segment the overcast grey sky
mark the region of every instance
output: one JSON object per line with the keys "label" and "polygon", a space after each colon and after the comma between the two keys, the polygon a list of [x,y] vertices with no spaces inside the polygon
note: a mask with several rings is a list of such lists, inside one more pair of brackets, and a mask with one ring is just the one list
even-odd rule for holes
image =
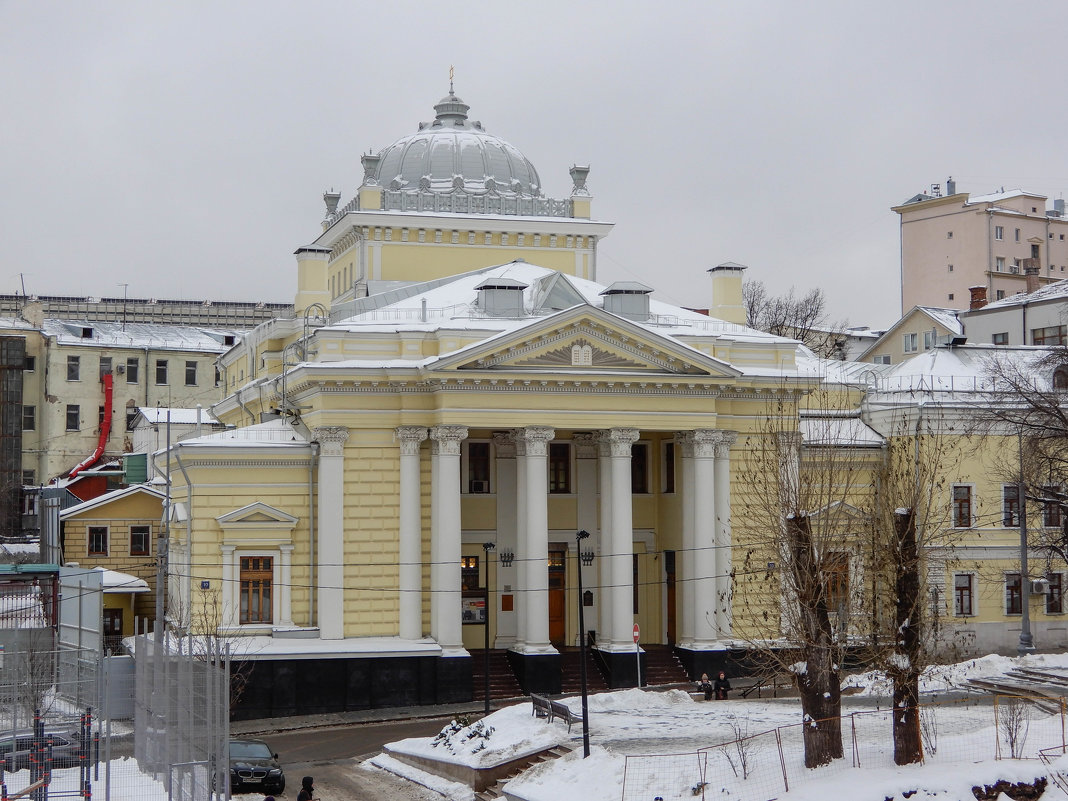
{"label": "overcast grey sky", "polygon": [[707,268],[730,259],[774,290],[824,288],[834,317],[856,324],[887,325],[899,315],[898,222],[889,207],[952,173],[961,192],[1020,187],[1060,197],[1068,184],[1062,135],[1068,121],[1062,74],[1067,19],[1058,5],[1041,3],[619,2],[293,2],[65,3],[0,0],[0,94],[5,112],[0,137],[0,293],[20,291],[20,273],[30,294],[121,295],[126,282],[130,296],[292,301],[295,285],[294,249],[317,236],[327,187],[351,198],[362,176],[359,155],[413,132],[448,88],[448,67],[456,66],[456,90],[489,131],[515,144],[536,166],[549,196],[567,196],[571,164],[589,162],[595,216],[617,224],[600,249],[599,280],[643,280],[664,300],[692,306],[707,304]]}

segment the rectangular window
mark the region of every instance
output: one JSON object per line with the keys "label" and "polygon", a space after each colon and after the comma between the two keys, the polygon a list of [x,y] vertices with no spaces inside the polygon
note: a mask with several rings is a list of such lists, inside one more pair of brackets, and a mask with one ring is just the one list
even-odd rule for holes
{"label": "rectangular window", "polygon": [[995,291],[995,299],[998,300],[1004,299],[1005,295],[1005,291],[1000,289]]}
{"label": "rectangular window", "polygon": [[995,260],[995,272],[1005,272],[1005,257],[999,256]]}
{"label": "rectangular window", "polygon": [[670,494],[675,493],[675,442],[666,442],[663,444],[662,483],[662,491],[666,494]]}
{"label": "rectangular window", "polygon": [[550,443],[548,454],[549,478],[549,494],[567,494],[571,493],[570,480],[570,445],[566,443]]}
{"label": "rectangular window", "polygon": [[914,332],[912,333],[907,333],[903,335],[903,349],[905,353],[915,353],[918,349],[918,334]]}
{"label": "rectangular window", "polygon": [[1066,325],[1061,325],[1034,329],[1031,332],[1033,345],[1066,345]]}
{"label": "rectangular window", "polygon": [[240,557],[240,624],[259,624],[272,622],[272,601],[273,557]]}
{"label": "rectangular window", "polygon": [[476,591],[481,589],[480,581],[479,556],[461,556],[461,589],[464,591]]}
{"label": "rectangular window", "polygon": [[69,355],[67,358],[67,364],[66,379],[69,381],[80,381],[80,356]]}
{"label": "rectangular window", "polygon": [[1015,241],[1018,242],[1020,241],[1021,231],[1021,229],[1017,228],[1015,228],[1014,235]]}
{"label": "rectangular window", "polygon": [[1046,576],[1049,583],[1048,590],[1046,594],[1046,614],[1063,614],[1063,573],[1051,573]]}
{"label": "rectangular window", "polygon": [[166,385],[168,382],[168,361],[160,359],[156,361],[155,370],[155,383],[158,385]]}
{"label": "rectangular window", "polygon": [[27,431],[32,431],[36,429],[36,407],[33,405],[23,405],[22,424],[22,430]]}
{"label": "rectangular window", "polygon": [[848,603],[849,573],[849,554],[845,552],[831,552],[826,554],[822,567],[824,576],[828,610],[842,614],[846,613]]}
{"label": "rectangular window", "polygon": [[130,555],[137,556],[149,555],[150,551],[150,526],[144,525],[135,525],[130,527]]}
{"label": "rectangular window", "polygon": [[1043,502],[1043,526],[1049,528],[1061,528],[1062,518],[1060,499],[1063,494],[1059,487],[1045,487],[1043,491],[1046,498]]}
{"label": "rectangular window", "polygon": [[638,554],[632,554],[632,596],[633,614],[639,614],[639,561]]}
{"label": "rectangular window", "polygon": [[99,362],[99,378],[103,379],[104,376],[113,373],[112,357],[108,356],[101,356]]}
{"label": "rectangular window", "polygon": [[974,614],[974,589],[975,575],[968,573],[954,574],[954,616],[970,616]]}
{"label": "rectangular window", "polygon": [[35,356],[31,355],[27,355],[24,359],[24,365],[23,369],[27,372],[35,372],[35,365],[36,361]]}
{"label": "rectangular window", "polygon": [[36,484],[35,477],[35,471],[31,469],[32,470],[22,470],[22,482],[24,486],[33,486]]}
{"label": "rectangular window", "polygon": [[935,333],[932,331],[925,331],[923,334],[923,350],[930,350],[934,346],[935,338]]}
{"label": "rectangular window", "polygon": [[999,333],[994,333],[992,336],[992,344],[997,345],[1008,345],[1008,332],[1001,332]]}
{"label": "rectangular window", "polygon": [[139,360],[136,358],[128,358],[126,364],[126,382],[130,384],[134,384],[138,383],[139,377]]}
{"label": "rectangular window", "polygon": [[873,357],[873,363],[877,364],[886,365],[891,365],[891,356],[887,354],[885,355],[877,355]]}
{"label": "rectangular window", "polygon": [[80,408],[78,405],[68,404],[66,407],[66,431],[79,431],[81,427],[80,424]]}
{"label": "rectangular window", "polygon": [[1004,226],[995,226],[995,240],[1004,240]]}
{"label": "rectangular window", "polygon": [[88,555],[98,555],[107,556],[108,552],[108,533],[109,531],[107,526],[89,526],[87,531],[88,539]]}
{"label": "rectangular window", "polygon": [[133,426],[137,416],[138,412],[136,408],[127,411],[126,416],[126,431],[130,431],[133,430]]}
{"label": "rectangular window", "polygon": [[631,466],[631,490],[633,494],[647,494],[649,490],[649,448],[647,443],[636,443],[632,445]]}
{"label": "rectangular window", "polygon": [[1018,528],[1020,524],[1019,516],[1020,510],[1019,485],[1003,485],[1003,512],[1002,523],[1005,528]]}
{"label": "rectangular window", "polygon": [[1022,595],[1021,578],[1019,573],[1007,573],[1005,576],[1005,614],[1014,615],[1022,614]]}
{"label": "rectangular window", "polygon": [[468,442],[467,446],[468,450],[468,492],[474,494],[484,494],[490,492],[490,442]]}
{"label": "rectangular window", "polygon": [[103,425],[106,408],[105,406],[98,406],[98,427]]}
{"label": "rectangular window", "polygon": [[954,485],[952,490],[953,496],[953,526],[959,528],[969,528],[972,524],[972,487],[969,485]]}
{"label": "rectangular window", "polygon": [[185,386],[197,386],[197,363],[194,361],[185,361]]}
{"label": "rectangular window", "polygon": [[953,232],[951,231],[947,231],[947,239],[952,239],[953,237]]}

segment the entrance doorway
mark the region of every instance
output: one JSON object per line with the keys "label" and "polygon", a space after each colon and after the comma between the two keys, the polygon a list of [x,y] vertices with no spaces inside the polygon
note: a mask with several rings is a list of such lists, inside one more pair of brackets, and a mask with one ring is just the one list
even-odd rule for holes
{"label": "entrance doorway", "polygon": [[565,573],[566,563],[565,559],[566,555],[566,550],[550,550],[548,556],[548,600],[549,634],[550,641],[556,648],[565,645],[566,633],[566,577]]}

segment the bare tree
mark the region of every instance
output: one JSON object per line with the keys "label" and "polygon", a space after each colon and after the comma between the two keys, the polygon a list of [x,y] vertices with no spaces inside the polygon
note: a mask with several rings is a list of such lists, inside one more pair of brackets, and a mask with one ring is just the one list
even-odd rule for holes
{"label": "bare tree", "polygon": [[[840,668],[852,616],[860,609],[861,597],[849,579],[860,549],[858,537],[867,527],[857,519],[857,502],[870,488],[871,460],[879,454],[852,437],[857,422],[855,414],[842,406],[844,399],[821,390],[808,397],[803,419],[797,401],[784,396],[766,416],[768,425],[745,442],[739,503],[746,513],[733,515],[736,530],[748,528],[747,546],[734,580],[737,590],[752,589],[748,639],[751,649],[775,671],[790,673],[801,697],[806,767],[816,767],[842,757]],[[758,612],[753,607],[777,577],[780,597]]]}
{"label": "bare tree", "polygon": [[826,300],[821,289],[813,289],[803,295],[796,295],[792,286],[784,296],[772,296],[761,281],[746,281],[743,285],[743,299],[748,325],[753,328],[773,334],[799,340],[821,357],[832,359],[845,359],[843,332],[846,322],[831,322],[828,317]]}

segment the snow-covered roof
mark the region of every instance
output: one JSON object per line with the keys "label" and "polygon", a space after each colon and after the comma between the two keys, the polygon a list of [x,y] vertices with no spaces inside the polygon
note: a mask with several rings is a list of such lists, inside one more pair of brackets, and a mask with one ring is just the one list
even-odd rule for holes
{"label": "snow-covered roof", "polygon": [[283,419],[275,419],[241,428],[237,428],[206,434],[202,436],[182,440],[180,446],[199,445],[214,445],[224,443],[239,443],[243,445],[268,445],[291,444],[306,446],[310,442],[298,427]]}
{"label": "snow-covered roof", "polygon": [[911,325],[917,315],[924,315],[934,323],[941,326],[954,336],[960,336],[963,332],[963,325],[957,316],[958,310],[940,307],[920,306],[914,306],[889,328],[880,334],[878,338],[858,356],[858,360],[864,359],[870,354],[876,351],[887,338],[892,336],[907,324]]}
{"label": "snow-covered roof", "polygon": [[207,409],[169,407],[138,407],[137,412],[150,424],[166,424],[169,420],[171,424],[196,424],[199,420],[203,425],[219,424],[217,418]]}
{"label": "snow-covered roof", "polygon": [[967,201],[967,204],[996,202],[1023,196],[1033,197],[1045,199],[1045,195],[1040,194],[1019,189],[1003,190],[997,192],[981,195],[970,195]]}
{"label": "snow-covered roof", "polygon": [[799,428],[804,445],[818,447],[844,446],[863,448],[879,448],[886,442],[881,435],[860,419],[859,413],[842,413],[835,411],[810,410],[803,412],[799,421]]}
{"label": "snow-covered roof", "polygon": [[[106,346],[118,348],[142,348],[149,347],[156,350],[178,350],[222,353],[229,349],[243,331],[231,329],[220,329],[163,324],[127,322],[77,321],[49,318],[44,320],[41,331],[63,345]],[[18,318],[0,318],[0,328],[35,329],[31,325]]]}
{"label": "snow-covered roof", "polygon": [[905,392],[914,398],[917,393],[961,393],[990,392],[997,389],[990,377],[991,366],[995,360],[1006,359],[1023,374],[1030,376],[1039,390],[1049,389],[1052,377],[1049,370],[1041,368],[1041,363],[1054,349],[1047,346],[1001,346],[978,344],[928,350],[891,367],[876,383],[877,391],[893,393]]}
{"label": "snow-covered roof", "polygon": [[129,574],[98,566],[93,569],[101,573],[103,593],[107,594],[128,593],[145,593],[151,591],[145,580]]}
{"label": "snow-covered roof", "polygon": [[1025,303],[1029,304],[1068,299],[1068,279],[1063,279],[1042,286],[1030,293],[1020,293],[996,300],[974,311],[981,312],[991,310],[1009,308]]}
{"label": "snow-covered roof", "polygon": [[166,493],[146,484],[138,484],[112,491],[62,510],[59,519],[64,520],[70,517],[133,495],[142,494],[157,498],[162,501],[166,497]]}

